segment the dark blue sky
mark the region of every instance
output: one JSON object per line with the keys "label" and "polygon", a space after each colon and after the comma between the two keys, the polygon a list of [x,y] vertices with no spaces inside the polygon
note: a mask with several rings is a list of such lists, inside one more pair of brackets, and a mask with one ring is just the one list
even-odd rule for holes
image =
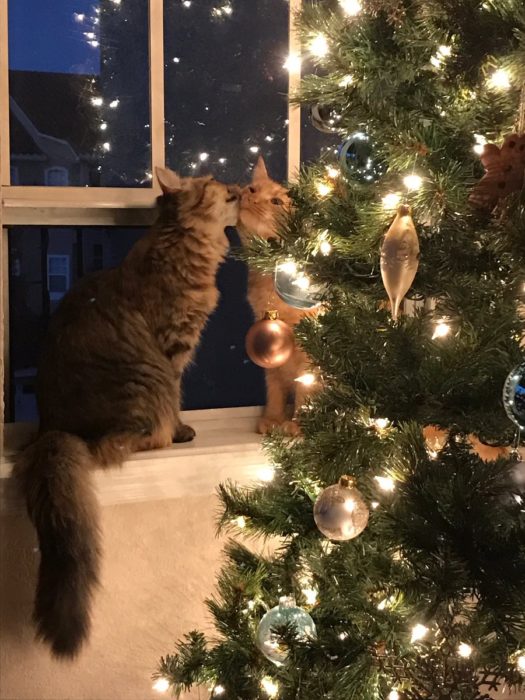
{"label": "dark blue sky", "polygon": [[[99,73],[99,50],[88,45],[84,32],[92,30],[88,18],[95,16],[94,10],[99,4],[98,0],[9,0],[9,41],[10,69],[33,70],[56,72]],[[83,24],[75,21],[74,13],[86,14],[86,20]]]}

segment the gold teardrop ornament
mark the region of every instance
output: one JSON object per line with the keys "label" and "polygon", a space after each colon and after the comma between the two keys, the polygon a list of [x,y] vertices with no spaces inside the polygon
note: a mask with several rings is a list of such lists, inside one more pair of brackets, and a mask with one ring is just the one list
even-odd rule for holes
{"label": "gold teardrop ornament", "polygon": [[395,218],[384,237],[381,248],[380,257],[380,265],[383,284],[390,300],[392,317],[396,321],[398,317],[400,304],[415,279],[419,263],[419,241],[412,217],[410,207],[406,205],[400,205]]}

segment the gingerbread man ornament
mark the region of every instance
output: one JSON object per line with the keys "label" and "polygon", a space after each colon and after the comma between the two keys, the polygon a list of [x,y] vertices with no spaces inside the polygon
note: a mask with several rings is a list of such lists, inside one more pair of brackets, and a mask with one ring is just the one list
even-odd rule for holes
{"label": "gingerbread man ornament", "polygon": [[506,136],[501,148],[492,143],[486,144],[481,155],[481,161],[486,171],[481,180],[475,185],[469,198],[470,203],[477,208],[491,210],[498,204],[499,200],[514,192],[521,190],[523,186],[525,169],[525,134],[519,135],[514,133]]}

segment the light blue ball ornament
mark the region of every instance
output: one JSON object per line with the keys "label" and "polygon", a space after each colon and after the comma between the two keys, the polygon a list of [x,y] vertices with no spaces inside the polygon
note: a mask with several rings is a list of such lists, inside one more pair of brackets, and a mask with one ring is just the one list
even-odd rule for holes
{"label": "light blue ball ornament", "polygon": [[309,614],[297,606],[294,598],[284,596],[279,599],[279,604],[267,612],[261,620],[257,632],[257,645],[264,655],[268,659],[278,666],[282,666],[287,662],[288,650],[274,630],[286,626],[292,626],[296,631],[297,639],[303,641],[317,638],[315,623]]}
{"label": "light blue ball ornament", "polygon": [[306,310],[313,309],[321,304],[323,292],[323,286],[313,283],[303,270],[299,269],[296,263],[290,259],[277,264],[275,271],[274,285],[277,295],[287,304],[297,309]]}

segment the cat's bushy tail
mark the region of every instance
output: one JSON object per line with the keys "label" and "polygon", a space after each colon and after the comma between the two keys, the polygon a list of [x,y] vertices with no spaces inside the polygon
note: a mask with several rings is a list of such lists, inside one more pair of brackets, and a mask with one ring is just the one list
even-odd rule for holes
{"label": "cat's bushy tail", "polygon": [[22,453],[16,464],[14,473],[25,499],[29,515],[37,531],[41,556],[33,615],[38,637],[50,645],[53,655],[61,659],[74,658],[89,635],[91,599],[98,584],[101,553],[99,525],[99,510],[91,480],[92,456],[86,444],[79,438],[65,432],[51,431],[40,435],[37,440]]}

